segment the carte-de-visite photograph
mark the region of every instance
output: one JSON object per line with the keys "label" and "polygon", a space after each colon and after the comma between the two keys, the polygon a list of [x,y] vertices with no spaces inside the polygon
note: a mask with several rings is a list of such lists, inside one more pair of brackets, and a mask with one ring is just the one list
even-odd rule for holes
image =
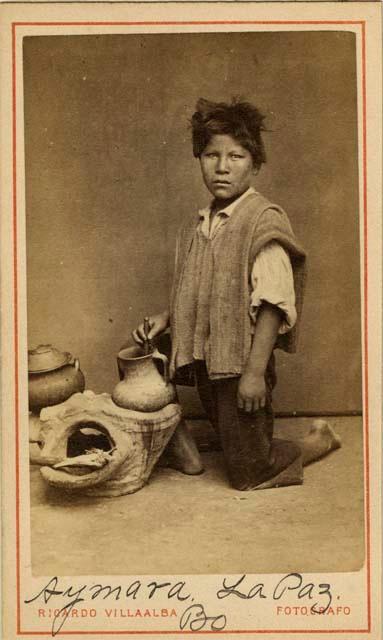
{"label": "carte-de-visite photograph", "polygon": [[344,31],[290,31],[27,36],[23,42],[30,484],[32,575],[218,574],[358,571],[364,564],[364,502],[360,240],[358,145],[358,96],[355,34]]}

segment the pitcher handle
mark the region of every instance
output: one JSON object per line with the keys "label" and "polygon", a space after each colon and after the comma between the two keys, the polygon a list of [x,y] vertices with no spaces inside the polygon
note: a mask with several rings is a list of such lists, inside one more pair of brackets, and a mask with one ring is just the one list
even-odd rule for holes
{"label": "pitcher handle", "polygon": [[170,380],[169,375],[169,361],[166,355],[165,355],[161,353],[156,349],[152,352],[152,355],[153,359],[157,359],[162,361],[164,370],[163,373],[163,377],[166,383],[168,384]]}

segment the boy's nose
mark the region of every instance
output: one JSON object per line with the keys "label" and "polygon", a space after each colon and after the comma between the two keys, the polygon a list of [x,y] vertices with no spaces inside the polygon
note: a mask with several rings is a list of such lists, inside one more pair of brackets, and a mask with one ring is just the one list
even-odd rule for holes
{"label": "boy's nose", "polygon": [[227,159],[224,157],[219,157],[217,161],[216,169],[217,173],[226,173],[229,171],[229,167]]}

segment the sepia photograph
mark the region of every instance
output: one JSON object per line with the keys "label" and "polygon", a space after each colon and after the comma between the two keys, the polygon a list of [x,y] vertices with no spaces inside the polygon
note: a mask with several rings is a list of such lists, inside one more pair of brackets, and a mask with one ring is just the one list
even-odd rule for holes
{"label": "sepia photograph", "polygon": [[169,573],[175,565],[184,573],[358,570],[364,562],[361,326],[356,63],[355,35],[350,32],[315,32],[123,35],[26,37],[23,48],[25,128],[29,397],[32,427],[31,462],[32,569],[37,573]]}
{"label": "sepia photograph", "polygon": [[275,638],[294,633],[353,633],[378,639],[378,595],[381,479],[380,414],[381,221],[379,203],[381,124],[376,114],[381,92],[374,65],[381,43],[372,20],[381,16],[375,4],[287,3],[281,14],[273,3],[142,3],[61,6],[13,8],[4,13],[2,68],[9,62],[2,125],[9,158],[2,177],[10,213],[2,219],[3,344],[3,423],[3,448],[8,487],[3,518],[6,578],[10,591],[3,601],[9,640],[23,635],[107,634],[224,634],[268,633]]}

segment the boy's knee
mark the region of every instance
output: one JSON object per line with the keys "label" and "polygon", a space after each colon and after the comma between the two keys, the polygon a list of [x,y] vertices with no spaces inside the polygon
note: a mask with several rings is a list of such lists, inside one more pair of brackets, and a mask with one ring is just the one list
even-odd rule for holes
{"label": "boy's knee", "polygon": [[250,472],[249,474],[248,461],[241,456],[231,456],[226,458],[226,466],[229,480],[231,487],[237,490],[242,491],[247,491],[250,487],[251,480],[251,476]]}
{"label": "boy's knee", "polygon": [[230,478],[230,486],[234,489],[240,491],[247,491],[251,489],[251,488],[247,483],[243,483],[240,479],[236,479]]}
{"label": "boy's knee", "polygon": [[235,489],[241,491],[247,491],[255,488],[265,480],[265,476],[269,474],[271,468],[269,455],[266,451],[262,451],[262,456],[253,451],[226,457],[226,464],[230,485]]}
{"label": "boy's knee", "polygon": [[184,474],[189,475],[199,475],[203,473],[204,472],[204,468],[201,460],[197,460],[189,461],[191,460],[188,461],[183,463],[183,467],[182,470]]}

